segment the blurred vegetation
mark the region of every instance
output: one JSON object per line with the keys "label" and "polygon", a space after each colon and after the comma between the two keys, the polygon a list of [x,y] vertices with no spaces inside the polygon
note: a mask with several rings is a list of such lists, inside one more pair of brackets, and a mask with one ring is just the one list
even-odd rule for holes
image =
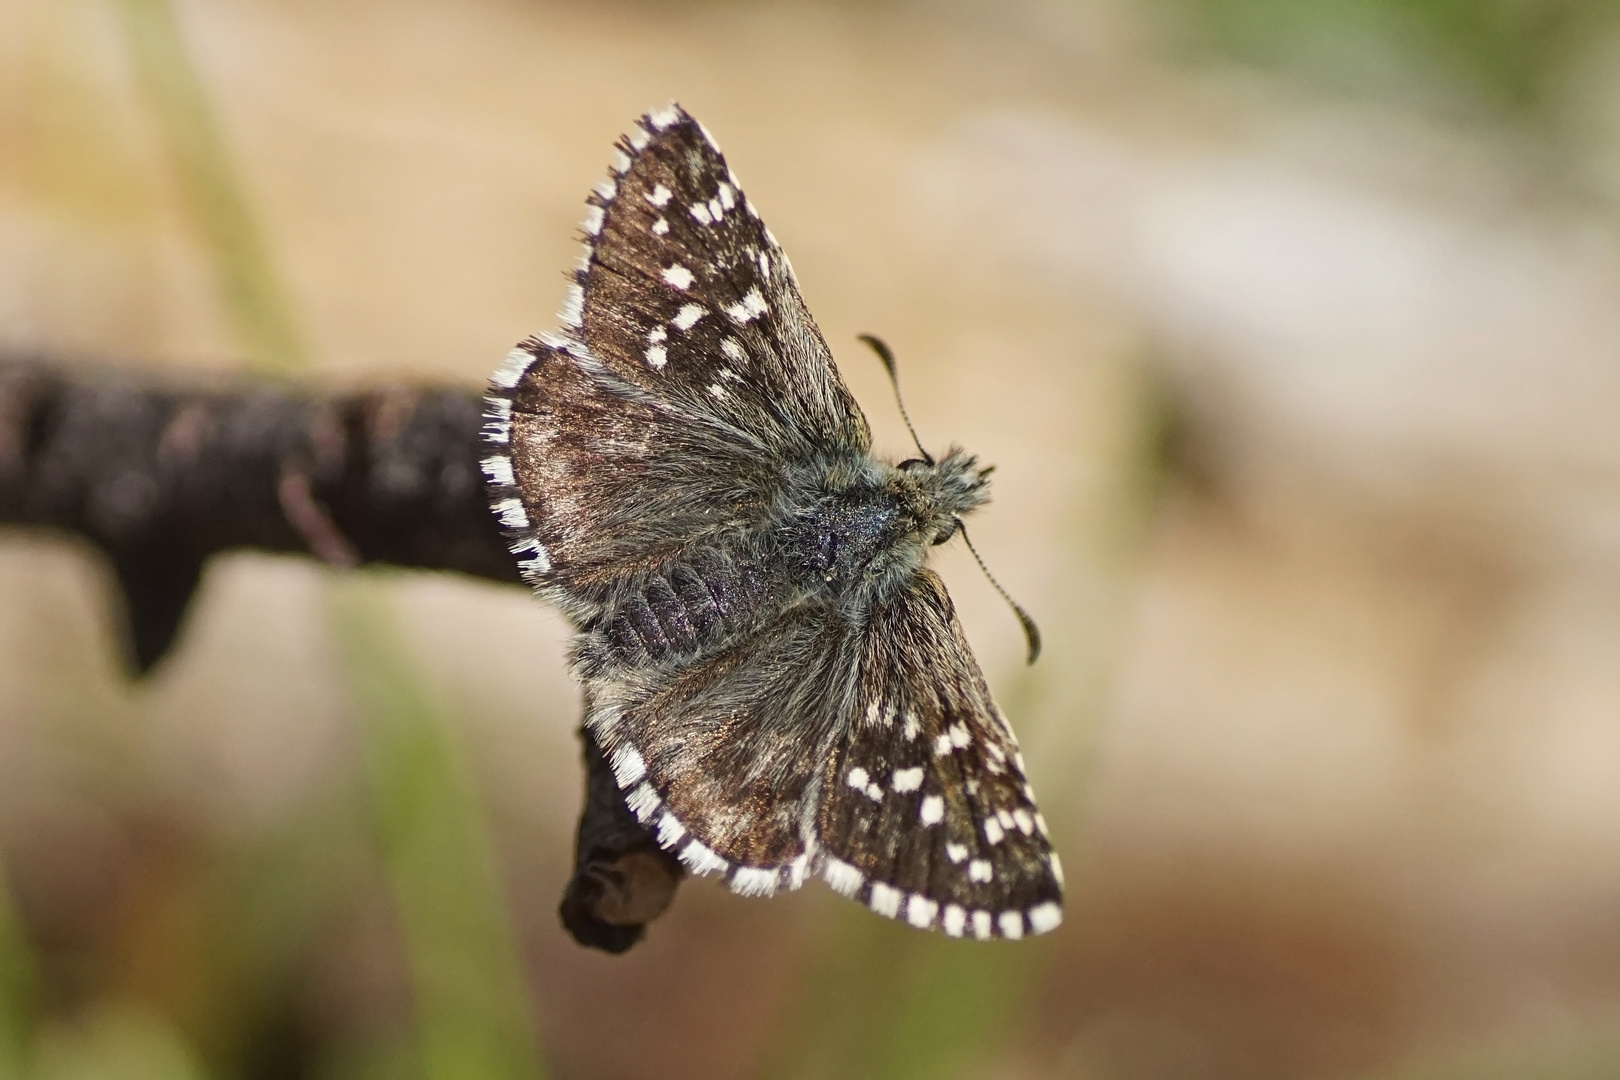
{"label": "blurred vegetation", "polygon": [[1592,37],[1620,21],[1620,4],[1612,0],[1175,0],[1192,15],[1196,41],[1238,61],[1276,68],[1312,83],[1374,96],[1398,95],[1405,103],[1422,105],[1433,101],[1469,104],[1503,115],[1533,118],[1545,103],[1572,55]]}
{"label": "blurred vegetation", "polygon": [[197,229],[213,261],[221,301],[246,356],[264,371],[288,374],[305,364],[306,353],[272,258],[270,245],[264,239],[248,192],[232,160],[208,94],[177,28],[168,0],[116,0],[124,17],[132,61],[166,139],[175,174],[180,178]]}
{"label": "blurred vegetation", "polygon": [[542,1076],[531,1026],[532,1011],[475,785],[454,733],[396,635],[384,579],[365,574],[333,587],[333,623],[365,735],[368,787],[407,954],[415,1000],[415,1014],[423,1080],[495,1080]]}
{"label": "blurred vegetation", "polygon": [[[532,1024],[533,1012],[476,790],[451,726],[397,633],[386,584],[362,574],[330,588],[330,620],[365,746],[364,803],[341,798],[309,807],[299,819],[201,870],[188,866],[169,901],[189,910],[179,932],[198,935],[171,964],[180,988],[146,999],[101,998],[67,1023],[55,1022],[35,1009],[34,958],[0,882],[0,1080],[182,1080],[209,1075],[254,1076],[308,1071],[310,1062],[299,1061],[302,1017],[283,1015],[313,944],[363,881],[370,832],[393,899],[414,998],[415,1032],[404,1042],[339,1048],[340,1058],[316,1066],[336,1077],[420,1077],[424,1080],[515,1080],[543,1076]],[[116,0],[132,65],[163,137],[195,230],[212,261],[219,301],[249,362],[264,372],[289,376],[308,368],[309,356],[243,179],[167,0]]]}

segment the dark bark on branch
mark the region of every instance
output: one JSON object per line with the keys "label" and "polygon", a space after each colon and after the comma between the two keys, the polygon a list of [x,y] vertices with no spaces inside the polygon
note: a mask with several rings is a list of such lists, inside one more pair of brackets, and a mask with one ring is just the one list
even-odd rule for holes
{"label": "dark bark on branch", "polygon": [[[144,676],[172,649],[207,558],[236,548],[304,554],[344,568],[374,563],[457,572],[516,585],[520,578],[485,502],[480,440],[481,395],[441,388],[395,386],[324,395],[286,385],[248,381],[184,385],[151,373],[69,370],[0,354],[0,524],[52,529],[81,536],[107,556],[121,589],[117,628],[133,676]],[[682,875],[678,862],[663,854],[627,811],[598,749],[583,732],[587,778],[575,868],[562,905],[563,922],[580,943],[616,953],[629,948],[670,901]]]}

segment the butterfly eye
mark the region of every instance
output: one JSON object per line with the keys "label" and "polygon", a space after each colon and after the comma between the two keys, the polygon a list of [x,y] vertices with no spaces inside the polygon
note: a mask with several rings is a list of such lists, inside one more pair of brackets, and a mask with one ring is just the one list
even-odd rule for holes
{"label": "butterfly eye", "polygon": [[921,458],[912,458],[899,463],[898,468],[903,471],[910,472],[928,467],[931,463]]}
{"label": "butterfly eye", "polygon": [[947,542],[956,534],[960,522],[956,519],[952,519],[944,530],[938,534],[932,542],[933,546],[938,546]]}

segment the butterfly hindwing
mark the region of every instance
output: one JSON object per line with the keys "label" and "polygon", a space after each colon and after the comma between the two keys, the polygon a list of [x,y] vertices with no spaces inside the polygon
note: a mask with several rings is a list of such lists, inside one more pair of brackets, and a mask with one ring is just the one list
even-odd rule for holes
{"label": "butterfly hindwing", "polygon": [[826,760],[817,831],[827,882],[882,914],[959,936],[1015,938],[1052,929],[1061,919],[1061,872],[1024,771],[1016,740],[999,712],[963,636],[942,581],[926,568],[889,604],[875,609],[862,637],[857,712],[844,727],[845,737]]}
{"label": "butterfly hindwing", "polygon": [[836,613],[796,608],[750,636],[687,666],[616,673],[590,682],[587,725],[607,754],[632,810],[659,841],[698,874],[724,872],[734,891],[756,895],[800,887],[814,859],[814,818],[824,747],[834,736],[829,689],[848,677],[848,628]]}

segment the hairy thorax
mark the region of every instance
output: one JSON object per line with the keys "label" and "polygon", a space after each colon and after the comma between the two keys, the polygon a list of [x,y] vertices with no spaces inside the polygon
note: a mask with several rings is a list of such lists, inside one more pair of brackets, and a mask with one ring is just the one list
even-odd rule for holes
{"label": "hairy thorax", "polygon": [[987,500],[987,472],[963,451],[954,449],[941,461],[912,460],[895,465],[864,455],[844,455],[793,466],[784,472],[774,500],[756,526],[738,531],[725,540],[705,544],[648,571],[611,601],[595,631],[579,649],[586,668],[600,671],[602,665],[685,660],[708,653],[778,617],[782,611],[807,605],[839,611],[855,621],[905,587],[923,563],[928,548],[952,538],[963,516]]}
{"label": "hairy thorax", "polygon": [[940,462],[915,459],[895,465],[865,456],[828,459],[793,471],[783,489],[770,527],[778,547],[774,560],[795,572],[805,600],[830,602],[858,610],[883,601],[922,565],[928,547],[946,541],[956,532],[961,517],[986,501],[987,471],[979,469],[972,457],[955,448]]}

